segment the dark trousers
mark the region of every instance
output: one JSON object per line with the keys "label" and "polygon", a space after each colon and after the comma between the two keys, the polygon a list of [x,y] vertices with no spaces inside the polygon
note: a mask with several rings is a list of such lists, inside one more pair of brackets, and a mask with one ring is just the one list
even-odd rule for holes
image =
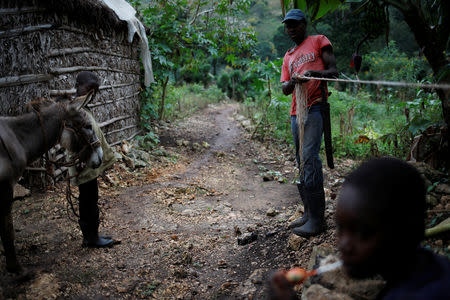
{"label": "dark trousers", "polygon": [[98,235],[99,219],[99,215],[98,200],[99,196],[97,178],[95,179],[79,185],[79,224],[84,237],[87,238],[91,237],[95,237]]}
{"label": "dark trousers", "polygon": [[[302,155],[304,164],[304,174],[302,178],[300,178],[300,183],[304,185],[305,188],[310,189],[321,189],[323,185],[323,178],[322,163],[319,154],[321,144],[323,128],[323,123],[320,108],[320,104],[317,104],[310,107],[304,127],[303,151]],[[300,164],[299,142],[298,133],[299,129],[296,120],[296,116],[291,116],[291,126],[296,152],[296,156],[297,164]]]}

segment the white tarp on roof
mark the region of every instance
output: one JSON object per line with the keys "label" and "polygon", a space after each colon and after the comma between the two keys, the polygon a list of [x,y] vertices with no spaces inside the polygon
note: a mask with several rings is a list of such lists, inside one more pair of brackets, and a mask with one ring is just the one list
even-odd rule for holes
{"label": "white tarp on roof", "polygon": [[148,40],[145,31],[145,29],[141,22],[135,17],[136,11],[130,4],[124,0],[101,0],[104,4],[113,10],[119,19],[126,21],[128,25],[128,40],[131,44],[135,33],[137,33],[140,39],[141,43],[141,58],[144,66],[145,76],[144,82],[145,86],[149,86],[154,80],[152,68],[151,59],[150,53],[148,45]]}

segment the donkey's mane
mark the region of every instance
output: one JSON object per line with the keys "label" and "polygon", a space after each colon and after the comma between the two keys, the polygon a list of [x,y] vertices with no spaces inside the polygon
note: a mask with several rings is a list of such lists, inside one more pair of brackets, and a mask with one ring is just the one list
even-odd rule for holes
{"label": "donkey's mane", "polygon": [[79,125],[77,126],[83,126],[90,121],[85,111],[81,109],[75,109],[75,106],[71,106],[71,97],[67,94],[58,96],[57,98],[37,98],[25,105],[25,111],[29,113],[34,112],[40,113],[42,109],[50,106],[56,104],[59,111],[65,111],[67,117]]}
{"label": "donkey's mane", "polygon": [[34,111],[38,111],[38,113],[41,109],[41,108],[49,106],[56,103],[53,99],[43,98],[37,98],[25,105],[25,111],[30,112]]}

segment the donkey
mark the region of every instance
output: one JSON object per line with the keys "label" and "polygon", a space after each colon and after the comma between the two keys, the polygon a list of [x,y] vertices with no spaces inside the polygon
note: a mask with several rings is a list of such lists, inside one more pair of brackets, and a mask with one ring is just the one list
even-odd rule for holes
{"label": "donkey", "polygon": [[0,236],[3,243],[6,260],[6,267],[9,272],[19,273],[22,269],[17,260],[14,244],[14,231],[11,213],[13,198],[13,188],[28,164],[40,157],[52,147],[59,142],[61,146],[70,152],[78,153],[79,160],[93,168],[99,167],[102,162],[103,153],[98,139],[93,130],[89,118],[83,108],[92,98],[93,93],[89,93],[85,96],[77,98],[73,101],[67,101],[55,102],[51,100],[31,103],[32,111],[16,117],[0,117]]}

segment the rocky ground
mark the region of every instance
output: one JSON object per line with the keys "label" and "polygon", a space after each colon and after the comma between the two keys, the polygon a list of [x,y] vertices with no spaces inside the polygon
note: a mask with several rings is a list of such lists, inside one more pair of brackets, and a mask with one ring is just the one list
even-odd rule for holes
{"label": "rocky ground", "polygon": [[[267,295],[266,280],[273,271],[298,266],[307,267],[314,246],[325,246],[335,250],[335,232],[333,216],[336,196],[344,177],[355,165],[355,161],[343,160],[336,162],[336,170],[325,169],[327,232],[313,238],[305,239],[291,235],[287,227],[290,218],[295,214],[299,197],[295,183],[297,173],[291,149],[279,144],[262,144],[250,139],[250,133],[243,128],[249,124],[238,113],[238,105],[229,103],[211,106],[199,113],[176,124],[163,124],[158,129],[161,140],[159,148],[147,152],[138,150],[133,144],[124,144],[116,149],[119,161],[100,182],[101,232],[111,235],[121,242],[110,249],[87,249],[81,247],[81,236],[76,219],[70,210],[64,196],[65,184],[59,183],[44,194],[35,193],[16,202],[14,206],[14,219],[19,260],[27,271],[24,275],[14,275],[6,273],[4,261],[0,261],[0,298],[35,299],[149,299],[264,299]],[[441,201],[442,195],[438,193],[431,201],[440,206],[430,217],[430,221],[438,222],[444,217],[447,203]],[[437,251],[448,253],[448,240],[434,238],[427,243]]]}

